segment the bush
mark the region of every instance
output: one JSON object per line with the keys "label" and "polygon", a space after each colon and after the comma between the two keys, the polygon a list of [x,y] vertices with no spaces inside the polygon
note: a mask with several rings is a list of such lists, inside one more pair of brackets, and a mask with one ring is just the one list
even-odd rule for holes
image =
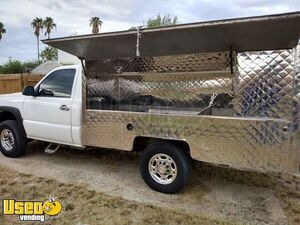
{"label": "bush", "polygon": [[2,65],[0,65],[0,74],[6,74],[21,73],[28,72],[35,68],[35,67],[39,65],[40,64],[36,61],[30,61],[23,63],[21,61],[15,60],[11,60],[6,63]]}
{"label": "bush", "polygon": [[40,63],[37,61],[26,61],[28,62],[22,63],[24,70],[24,72],[29,72],[41,64],[42,63]]}
{"label": "bush", "polygon": [[4,74],[15,73],[22,73],[23,71],[22,63],[21,62],[16,60],[11,60],[13,61],[10,61],[6,63],[2,66],[0,68],[0,73]]}

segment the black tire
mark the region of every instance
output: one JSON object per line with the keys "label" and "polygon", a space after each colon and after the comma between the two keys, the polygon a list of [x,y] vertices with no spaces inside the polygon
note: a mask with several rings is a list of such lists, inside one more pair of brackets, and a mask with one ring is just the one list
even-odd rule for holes
{"label": "black tire", "polygon": [[[183,188],[188,181],[191,175],[191,165],[190,158],[185,150],[177,146],[170,143],[165,143],[155,143],[148,146],[143,152],[140,161],[140,172],[143,179],[148,186],[152,189],[159,192],[171,194],[177,192]],[[151,176],[156,173],[150,173],[149,164],[153,156],[158,154],[163,154],[169,156],[175,162],[177,170],[177,174],[172,182],[167,184],[161,184]]]}
{"label": "black tire", "polygon": [[[27,146],[27,139],[20,131],[16,121],[12,120],[8,120],[1,123],[0,124],[0,150],[4,156],[11,157],[13,158],[18,157],[24,154],[26,150]],[[11,150],[7,150],[3,144],[1,140],[1,135],[4,130],[6,130],[10,131],[13,137],[13,146]]]}

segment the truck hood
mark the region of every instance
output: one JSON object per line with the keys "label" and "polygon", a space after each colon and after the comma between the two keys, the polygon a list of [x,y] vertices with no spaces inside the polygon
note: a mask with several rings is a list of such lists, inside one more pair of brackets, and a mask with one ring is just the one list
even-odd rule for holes
{"label": "truck hood", "polygon": [[16,92],[18,93],[4,94],[0,95],[0,99],[7,98],[12,98],[19,97],[23,96],[21,92]]}
{"label": "truck hood", "polygon": [[19,93],[15,93],[9,94],[0,95],[0,107],[3,106],[8,106],[17,108],[21,110],[23,104],[24,98],[24,97],[20,91]]}

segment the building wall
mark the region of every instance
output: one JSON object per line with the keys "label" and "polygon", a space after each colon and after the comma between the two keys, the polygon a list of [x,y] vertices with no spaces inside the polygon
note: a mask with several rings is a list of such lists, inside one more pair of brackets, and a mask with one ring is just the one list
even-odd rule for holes
{"label": "building wall", "polygon": [[58,62],[62,64],[80,64],[80,60],[75,56],[63,51],[58,49]]}

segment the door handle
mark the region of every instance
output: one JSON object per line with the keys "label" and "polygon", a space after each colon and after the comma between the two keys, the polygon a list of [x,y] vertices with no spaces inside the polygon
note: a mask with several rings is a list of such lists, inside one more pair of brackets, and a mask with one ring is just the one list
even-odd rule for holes
{"label": "door handle", "polygon": [[60,110],[63,111],[69,111],[70,109],[71,108],[67,105],[61,105]]}

